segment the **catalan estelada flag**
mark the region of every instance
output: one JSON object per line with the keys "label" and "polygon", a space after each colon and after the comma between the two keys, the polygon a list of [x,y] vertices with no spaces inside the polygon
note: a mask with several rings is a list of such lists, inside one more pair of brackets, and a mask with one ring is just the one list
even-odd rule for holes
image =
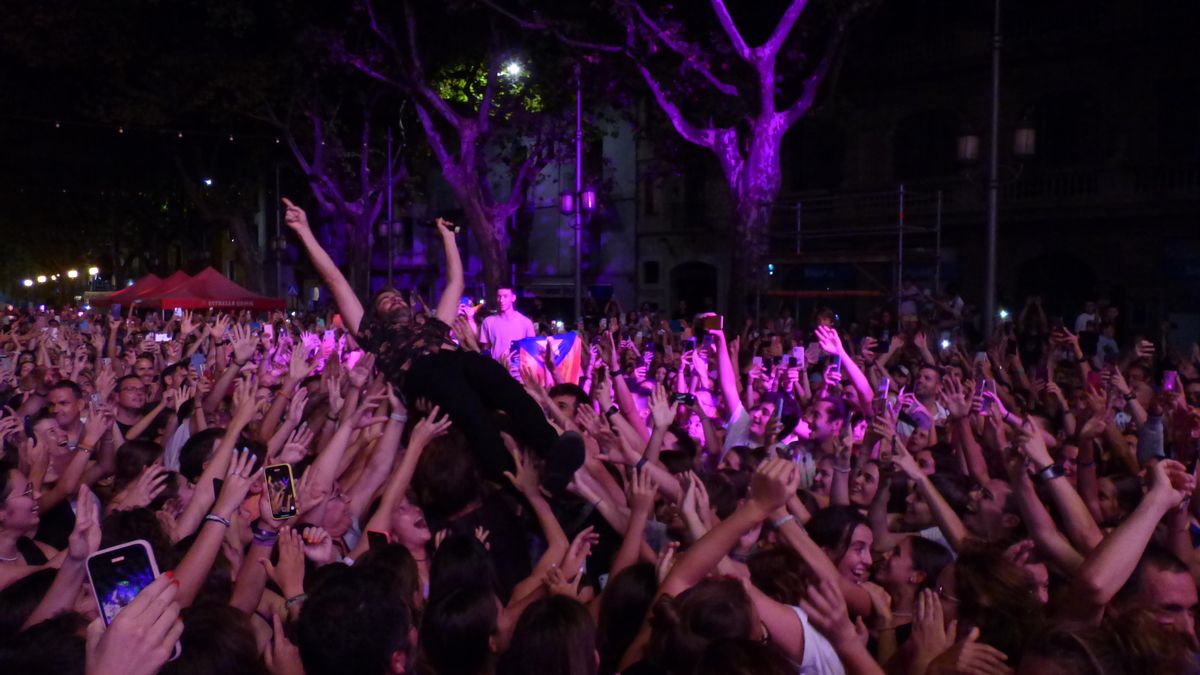
{"label": "catalan estelada flag", "polygon": [[565,383],[579,383],[582,370],[581,360],[582,350],[582,341],[576,332],[568,332],[552,336],[525,338],[516,342],[519,350],[519,365],[543,373],[544,383],[548,386],[554,382],[545,368],[546,350],[550,349],[559,379]]}

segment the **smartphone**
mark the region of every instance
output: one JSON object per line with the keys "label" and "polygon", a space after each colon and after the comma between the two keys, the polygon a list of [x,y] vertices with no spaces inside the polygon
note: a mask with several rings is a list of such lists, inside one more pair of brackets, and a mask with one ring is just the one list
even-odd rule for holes
{"label": "smartphone", "polygon": [[995,384],[993,380],[987,378],[983,378],[976,387],[981,398],[981,411],[985,414],[987,414],[990,408],[990,403],[988,399],[982,395],[986,392],[990,392],[995,393]]}
{"label": "smartphone", "polygon": [[694,394],[690,393],[676,393],[671,396],[671,403],[679,403],[685,406],[694,406],[696,403],[696,398]]}
{"label": "smartphone", "polygon": [[1177,371],[1169,370],[1163,373],[1162,388],[1164,392],[1177,392],[1179,389],[1179,379]]}
{"label": "smartphone", "polygon": [[723,316],[719,315],[712,315],[702,318],[702,327],[707,331],[716,331],[723,330]]}
{"label": "smartphone", "polygon": [[[1103,387],[1103,379],[1102,374],[1098,371],[1093,370],[1088,372],[1086,381],[1089,388],[1094,388],[1098,390]],[[1166,378],[1164,374],[1164,390],[1166,386]]]}
{"label": "smartphone", "polygon": [[701,344],[704,350],[711,350],[715,343],[714,337],[710,334],[704,336],[702,340]]}
{"label": "smartphone", "polygon": [[390,543],[390,538],[388,533],[374,530],[367,530],[366,534],[367,536],[369,546],[369,550],[374,550],[386,546]]}
{"label": "smartphone", "polygon": [[872,404],[873,411],[875,415],[880,416],[886,413],[891,384],[889,378],[883,377],[880,381],[876,389]]}
{"label": "smartphone", "polygon": [[695,338],[688,338],[683,341],[682,348],[684,352],[694,351],[696,347],[696,342]]}
{"label": "smartphone", "polygon": [[797,357],[794,354],[788,357],[788,367],[789,369],[797,367],[799,362]]}
{"label": "smartphone", "polygon": [[170,334],[161,332],[159,333],[154,333],[153,338],[154,342],[159,343],[168,342],[172,339]]}
{"label": "smartphone", "polygon": [[653,341],[644,341],[642,350],[643,354],[653,354],[655,345]]}
{"label": "smartphone", "polygon": [[273,519],[280,520],[291,518],[297,515],[297,502],[291,465],[284,463],[268,466],[265,470],[265,481]]}
{"label": "smartphone", "polygon": [[102,617],[106,625],[110,624],[123,608],[133,601],[136,595],[159,576],[159,570],[149,543],[139,539],[98,551],[87,558],[86,567],[93,593]]}
{"label": "smartphone", "polygon": [[111,367],[112,359],[109,357],[103,357],[102,359],[102,363],[105,368]]}
{"label": "smartphone", "polygon": [[763,358],[757,355],[752,357],[752,366],[756,368],[761,368],[763,365]]}
{"label": "smartphone", "polygon": [[182,308],[175,308],[173,313],[174,317],[180,318],[182,317],[184,312]]}

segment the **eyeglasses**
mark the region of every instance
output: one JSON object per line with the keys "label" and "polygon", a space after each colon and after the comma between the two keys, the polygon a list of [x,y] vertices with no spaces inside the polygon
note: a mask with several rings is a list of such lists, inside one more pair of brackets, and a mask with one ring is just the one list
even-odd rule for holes
{"label": "eyeglasses", "polygon": [[949,602],[958,603],[960,602],[959,599],[947,592],[944,586],[940,585],[936,587],[936,592],[939,597],[940,598]]}

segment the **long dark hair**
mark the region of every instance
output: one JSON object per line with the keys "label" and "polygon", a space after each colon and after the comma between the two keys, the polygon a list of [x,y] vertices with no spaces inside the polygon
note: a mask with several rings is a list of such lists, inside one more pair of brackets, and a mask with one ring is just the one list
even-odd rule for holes
{"label": "long dark hair", "polygon": [[538,601],[523,611],[517,624],[507,651],[501,659],[497,670],[500,675],[520,675],[524,673],[537,673],[541,675],[597,675],[596,635],[595,626],[587,609],[576,600],[557,595]]}
{"label": "long dark hair", "polygon": [[598,620],[597,643],[601,658],[599,670],[607,675],[615,672],[622,657],[636,636],[657,592],[658,584],[655,566],[651,563],[639,563],[626,568],[609,579],[602,596]]}
{"label": "long dark hair", "polygon": [[421,671],[444,675],[477,675],[488,671],[492,658],[489,640],[497,633],[499,612],[498,601],[494,594],[478,587],[467,587],[451,591],[430,602],[420,627],[419,640]]}
{"label": "long dark hair", "polygon": [[648,654],[651,661],[671,673],[679,675],[692,672],[710,644],[716,641],[749,638],[755,628],[749,597],[739,581],[725,578],[705,580],[673,598],[664,597],[654,606],[650,622],[652,633]]}

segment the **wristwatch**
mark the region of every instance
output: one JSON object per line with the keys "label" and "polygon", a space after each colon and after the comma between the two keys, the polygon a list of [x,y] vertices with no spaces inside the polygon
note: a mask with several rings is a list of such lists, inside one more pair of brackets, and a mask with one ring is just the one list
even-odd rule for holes
{"label": "wristwatch", "polygon": [[1052,464],[1040,470],[1035,475],[1034,480],[1040,484],[1044,484],[1054,479],[1065,476],[1065,470],[1060,464]]}
{"label": "wristwatch", "polygon": [[605,417],[610,418],[621,411],[614,403],[605,413]]}

